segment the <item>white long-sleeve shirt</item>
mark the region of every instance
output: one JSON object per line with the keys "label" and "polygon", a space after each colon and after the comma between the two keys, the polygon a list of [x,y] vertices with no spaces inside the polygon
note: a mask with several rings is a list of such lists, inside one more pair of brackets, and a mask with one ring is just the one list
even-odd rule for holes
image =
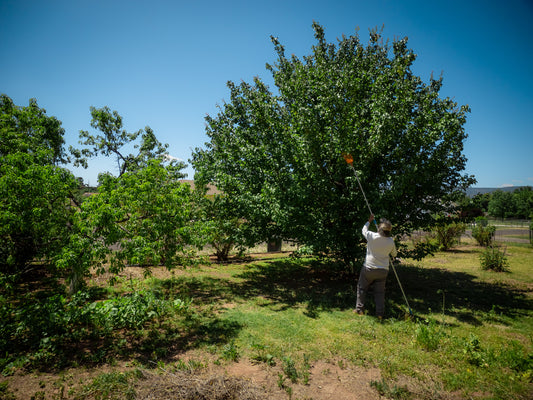
{"label": "white long-sleeve shirt", "polygon": [[362,233],[367,241],[367,251],[365,263],[367,268],[379,268],[388,270],[389,266],[389,254],[393,257],[397,256],[397,252],[394,241],[391,237],[386,237],[382,236],[378,233],[367,230],[371,222],[367,222],[362,229]]}

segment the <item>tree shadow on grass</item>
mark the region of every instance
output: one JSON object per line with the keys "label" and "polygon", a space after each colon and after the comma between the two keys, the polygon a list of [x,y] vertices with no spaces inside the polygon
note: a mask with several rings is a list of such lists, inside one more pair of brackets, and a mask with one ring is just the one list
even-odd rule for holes
{"label": "tree shadow on grass", "polygon": [[[426,268],[405,264],[396,268],[404,289],[412,308],[421,312],[443,312],[454,317],[459,321],[475,325],[481,325],[483,319],[490,315],[492,319],[497,314],[513,318],[525,316],[533,306],[533,300],[529,297],[526,290],[503,283],[491,283],[479,281],[475,275],[438,268]],[[391,298],[402,300],[400,289],[395,277],[389,273],[388,292]]]}
{"label": "tree shadow on grass", "polygon": [[[300,259],[296,260],[288,259],[249,264],[240,273],[232,278],[198,277],[175,277],[157,282],[154,287],[159,290],[168,291],[175,297],[193,300],[193,313],[180,323],[179,333],[168,335],[160,342],[155,338],[149,339],[144,343],[147,350],[167,347],[173,354],[204,346],[220,346],[229,342],[237,336],[242,327],[239,323],[224,317],[223,309],[238,302],[260,299],[258,306],[280,311],[295,307],[303,307],[305,315],[311,318],[318,318],[321,313],[355,308],[357,276],[346,272],[343,266],[332,262]],[[406,264],[396,267],[401,282],[414,314],[436,314],[444,310],[446,315],[455,317],[457,321],[477,325],[489,318],[494,319],[494,312],[505,317],[516,318],[528,314],[533,304],[526,291],[509,285],[480,282],[475,275],[435,268],[424,268]],[[393,271],[388,276],[386,296],[388,317],[405,316],[406,307],[403,296]],[[367,303],[369,314],[373,313],[373,300],[370,292]],[[500,318],[498,322],[505,324],[505,318]]]}
{"label": "tree shadow on grass", "polygon": [[[229,283],[235,295],[243,298],[262,297],[277,305],[278,311],[300,304],[305,305],[307,316],[316,317],[319,311],[343,310],[355,307],[357,278],[351,274],[346,273],[341,266],[331,262],[278,260],[266,263],[256,264],[253,268],[238,275],[243,281]],[[409,264],[404,264],[396,268],[409,304],[414,312],[438,312],[442,310],[448,315],[452,315],[460,321],[476,325],[481,325],[480,316],[493,312],[513,318],[525,315],[532,309],[533,302],[527,295],[526,291],[506,284],[497,284],[478,281],[476,276],[462,272],[456,272],[443,269],[417,267]],[[388,275],[386,296],[390,315],[407,309],[406,304],[396,277],[392,271]],[[372,292],[367,299],[370,313],[373,309]]]}
{"label": "tree shadow on grass", "polygon": [[335,263],[325,263],[317,261],[291,260],[280,260],[254,265],[254,269],[250,269],[237,276],[244,281],[232,284],[233,292],[240,297],[247,299],[257,297],[265,298],[271,304],[276,304],[279,311],[301,304],[306,304],[306,314],[310,317],[316,317],[319,311],[329,311],[335,309],[346,309],[354,307],[355,301],[354,295],[356,286],[356,281],[354,276],[346,272],[344,268]]}

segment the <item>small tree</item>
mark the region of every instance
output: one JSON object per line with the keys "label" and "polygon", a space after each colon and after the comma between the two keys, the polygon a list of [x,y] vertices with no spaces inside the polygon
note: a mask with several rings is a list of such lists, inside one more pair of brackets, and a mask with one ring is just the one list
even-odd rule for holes
{"label": "small tree", "polygon": [[127,265],[137,265],[144,267],[161,264],[170,269],[177,265],[188,261],[189,245],[199,245],[197,231],[201,230],[196,221],[193,197],[189,185],[175,180],[162,164],[160,160],[154,160],[145,167],[136,171],[127,172],[119,177],[108,175],[101,175],[98,193],[91,196],[82,204],[76,218],[76,234],[72,235],[70,243],[56,262],[68,272],[72,291],[76,291],[82,283],[82,279],[91,267],[96,267],[99,272],[109,271],[117,274]]}
{"label": "small tree", "polygon": [[205,218],[208,235],[208,242],[212,245],[215,250],[215,254],[219,262],[228,261],[231,250],[237,247],[241,249],[254,244],[249,238],[253,236],[248,233],[249,224],[244,220],[238,216],[229,197],[222,194],[215,194],[214,196],[206,197],[203,202],[203,213]]}
{"label": "small tree", "polygon": [[[119,175],[115,176],[109,173],[100,174],[98,192],[87,199],[80,207],[74,222],[75,231],[71,236],[69,244],[56,260],[59,267],[65,270],[69,277],[72,292],[78,290],[90,268],[95,266],[98,272],[103,272],[109,267],[109,271],[116,273],[129,264],[139,265],[145,267],[162,264],[169,268],[188,261],[189,252],[196,246],[202,247],[205,234],[198,212],[198,202],[189,185],[179,180],[185,176],[180,171],[184,166],[183,162],[170,161],[165,157],[167,145],[160,144],[150,127],[131,135],[122,129],[122,119],[118,113],[105,108],[101,109],[91,108],[92,126],[101,130],[105,134],[95,136],[83,131],[79,134],[84,140],[81,144],[93,146],[92,149],[77,150],[71,148],[71,152],[77,157],[78,164],[86,165],[88,157],[100,154],[116,156]],[[123,155],[123,147],[130,145],[139,150],[137,154]]]}

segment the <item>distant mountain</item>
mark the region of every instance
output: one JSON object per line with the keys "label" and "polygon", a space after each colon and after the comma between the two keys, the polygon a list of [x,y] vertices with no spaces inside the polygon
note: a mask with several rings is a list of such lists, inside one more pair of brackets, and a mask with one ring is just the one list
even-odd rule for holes
{"label": "distant mountain", "polygon": [[472,197],[476,195],[477,194],[482,194],[491,193],[495,191],[499,190],[507,192],[514,192],[515,190],[525,186],[507,186],[509,187],[491,188],[477,188],[473,187],[469,188],[466,190],[466,194],[468,197]]}

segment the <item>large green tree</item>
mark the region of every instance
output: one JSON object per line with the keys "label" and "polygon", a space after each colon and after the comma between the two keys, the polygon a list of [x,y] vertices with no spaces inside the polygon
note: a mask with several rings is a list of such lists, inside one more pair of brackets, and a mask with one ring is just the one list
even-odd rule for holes
{"label": "large green tree", "polygon": [[[363,250],[360,228],[369,214],[355,177],[356,171],[375,214],[392,220],[396,234],[404,234],[429,225],[434,214],[451,210],[454,197],[475,181],[463,173],[466,161],[462,146],[467,136],[464,127],[469,108],[439,95],[443,80],[430,78],[427,84],[410,70],[417,56],[407,46],[407,38],[384,42],[380,32],[373,30],[366,46],[357,35],[344,36],[335,44],[326,42],[324,28],[313,22],[316,41],[311,54],[300,59],[294,55],[287,57],[284,48],[277,38],[272,38],[279,60],[266,68],[272,73],[276,88],[273,92],[257,77],[252,84],[229,82],[230,100],[219,107],[218,116],[208,116],[206,132],[210,139],[203,148],[194,150],[192,162],[197,172],[195,179],[200,183],[213,183],[234,202],[233,211],[256,227],[256,241],[264,240],[274,236],[297,240],[324,254],[333,255],[350,262],[360,257]],[[342,157],[343,152],[353,155],[355,171],[351,170]]]}
{"label": "large green tree", "polygon": [[50,262],[68,240],[73,212],[74,192],[79,184],[71,173],[59,165],[67,159],[64,150],[64,131],[59,120],[52,116],[46,115],[46,110],[39,107],[35,99],[31,99],[27,107],[16,106],[7,95],[0,95],[0,272],[4,274],[18,274],[28,269],[32,262],[39,261],[53,266]]}
{"label": "large green tree", "polygon": [[497,190],[492,193],[488,206],[488,213],[492,216],[501,219],[514,216],[516,210],[513,195],[511,192],[507,192],[502,190]]}
{"label": "large green tree", "polygon": [[516,189],[513,193],[513,198],[515,205],[515,217],[525,219],[533,217],[533,191],[532,187],[528,186]]}

